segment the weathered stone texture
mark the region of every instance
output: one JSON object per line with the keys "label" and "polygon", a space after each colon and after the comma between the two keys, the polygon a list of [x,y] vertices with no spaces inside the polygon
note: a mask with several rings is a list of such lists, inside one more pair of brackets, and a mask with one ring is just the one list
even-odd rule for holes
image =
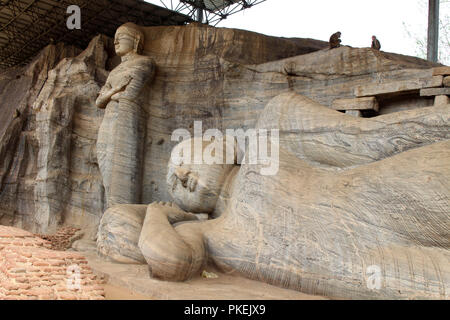
{"label": "weathered stone texture", "polygon": [[[94,104],[107,77],[120,80],[120,67],[109,73],[116,60],[111,53],[110,39],[98,35],[80,55],[61,60],[51,47],[24,71],[12,71],[0,80],[1,95],[7,98],[0,105],[9,114],[1,117],[2,125],[0,149],[0,222],[22,226],[35,232],[52,232],[62,223],[82,227],[89,239],[97,238],[98,252],[114,261],[151,264],[152,275],[178,280],[190,277],[209,258],[225,271],[300,291],[334,297],[367,298],[448,298],[449,106],[443,101],[433,106],[434,98],[420,97],[420,90],[444,85],[444,69],[433,69],[436,65],[423,60],[364,48],[341,47],[329,51],[324,43],[311,40],[274,38],[249,32],[192,24],[187,26],[144,28],[145,40],[143,55],[156,66],[152,83],[127,106],[143,108],[138,116],[123,117],[118,122],[126,130],[142,127],[129,122],[146,121],[146,133],[126,136],[107,128],[98,139],[100,123],[104,120],[105,126],[113,122],[115,102],[107,106],[107,117]],[[172,192],[179,207],[165,203],[154,203],[150,206],[135,204],[107,207],[105,189],[109,183],[99,169],[99,155],[110,156],[106,147],[115,139],[121,139],[116,155],[128,159],[120,162],[128,170],[110,185],[118,188],[117,195],[146,204],[156,201],[170,201],[172,197],[166,181],[170,153],[176,142],[170,140],[174,129],[185,128],[193,133],[193,122],[202,120],[203,130],[247,128],[280,129],[280,173],[272,178],[255,174],[260,167],[251,165],[231,168],[211,167],[195,172],[198,176],[210,174],[211,189],[195,184],[206,191],[196,198],[195,189],[186,191],[186,172],[177,172]],[[383,269],[384,291],[372,292],[366,285],[366,266],[378,265]],[[331,109],[334,101],[349,101],[349,107],[339,107],[362,116],[382,114],[372,119],[348,116]],[[218,219],[171,226],[193,215],[180,209],[210,215]],[[357,97],[369,97],[371,108],[359,109],[352,105]],[[27,94],[6,83],[12,80],[33,94]],[[120,181],[121,177],[132,179],[139,170],[142,181]],[[416,267],[425,274],[416,279]],[[22,73],[30,76],[15,79]]]}
{"label": "weathered stone texture", "polygon": [[[256,127],[262,129],[279,129],[279,158],[273,159],[280,167],[275,175],[263,175],[260,170],[268,164],[242,164],[230,170],[229,165],[183,164],[168,163],[169,173],[167,183],[174,200],[185,212],[170,204],[154,202],[148,206],[138,246],[150,267],[152,277],[175,281],[187,280],[199,273],[208,261],[212,261],[223,272],[240,275],[306,293],[338,298],[365,299],[447,299],[450,285],[449,238],[450,138],[450,104],[383,115],[369,119],[352,117],[327,108],[308,98],[294,93],[285,93],[272,99],[261,114]],[[196,221],[175,225],[170,221],[177,217],[182,221],[189,212],[206,212],[216,219]],[[379,284],[372,287],[373,269],[378,270]],[[198,211],[199,200],[212,204]],[[116,210],[126,212],[119,205]]]}
{"label": "weathered stone texture", "polygon": [[[156,66],[154,79],[143,95],[142,109],[146,112],[147,130],[143,144],[142,203],[149,203],[155,200],[171,201],[165,182],[170,151],[175,144],[169,137],[176,128],[187,128],[191,133],[194,120],[202,120],[203,129],[250,128],[255,126],[257,117],[271,99],[281,93],[291,91],[307,96],[330,108],[335,99],[354,98],[354,88],[363,85],[378,85],[388,82],[431,78],[434,65],[420,59],[370,50],[346,47],[328,50],[327,43],[309,39],[295,39],[275,38],[240,30],[224,29],[193,24],[179,27],[144,27],[145,41],[144,54],[152,58]],[[2,223],[17,225],[36,232],[56,232],[56,226],[62,223],[75,225],[85,229],[87,238],[94,239],[99,221],[106,207],[103,181],[98,166],[96,143],[103,112],[95,107],[95,100],[108,75],[108,71],[117,64],[109,39],[97,36],[80,56],[63,60],[55,67],[57,59],[44,54],[24,71],[18,70],[0,79],[1,96],[10,99],[6,104],[0,98],[0,106],[10,118],[0,120],[6,123],[0,146],[1,159],[0,168],[0,211]],[[431,106],[434,99],[411,97],[400,98],[396,100],[379,100],[380,113]],[[12,120],[14,105],[20,105],[20,116]],[[28,87],[33,88],[34,95],[22,97]],[[21,74],[26,74],[19,79],[14,78]],[[17,86],[6,84],[13,81]],[[40,76],[31,76],[39,71]]]}
{"label": "weathered stone texture", "polygon": [[446,87],[450,87],[450,76],[446,76],[443,81],[443,85]]}
{"label": "weathered stone texture", "polygon": [[[54,50],[65,52],[67,48],[60,46],[47,48],[25,72],[23,81],[30,78],[28,88],[21,86],[19,92],[27,94],[17,106],[21,115],[11,122],[1,140],[3,150],[1,180],[1,209],[2,223],[11,224],[23,227],[34,232],[47,232],[56,231],[57,226],[62,223],[73,224],[90,229],[93,235],[103,209],[103,186],[99,176],[95,150],[98,128],[103,112],[93,107],[95,99],[102,84],[106,79],[107,72],[104,68],[108,57],[105,48],[110,40],[100,36],[93,40],[88,48],[75,58],[60,59],[65,55],[55,56]],[[11,91],[5,88],[4,96],[11,96]],[[7,108],[9,103],[0,102],[1,108]],[[1,114],[14,114],[10,109]]]}
{"label": "weathered stone texture", "polygon": [[[0,215],[1,223],[19,226],[35,232],[54,232],[60,223],[75,225],[84,229],[87,237],[94,239],[99,221],[105,209],[104,187],[98,166],[96,143],[104,111],[95,108],[95,100],[108,75],[110,69],[117,65],[110,39],[97,36],[83,53],[74,58],[80,51],[60,45],[47,47],[36,60],[24,69],[14,70],[0,76],[0,128],[2,135],[0,147]],[[148,44],[145,53],[157,60],[157,81],[151,88],[142,107],[146,114],[149,129],[147,134],[143,199],[144,203],[154,199],[169,197],[163,185],[166,159],[171,147],[169,135],[173,129],[183,125],[187,127],[196,119],[204,118],[205,123],[212,125],[220,123],[220,112],[214,104],[214,90],[220,89],[222,56],[240,63],[259,63],[311,52],[326,47],[326,43],[309,39],[284,39],[264,36],[240,30],[220,29],[194,25],[187,27],[163,27],[149,28],[146,33]],[[21,115],[14,119],[16,107]],[[258,49],[249,50],[250,43]]]}
{"label": "weathered stone texture", "polygon": [[138,247],[139,236],[144,222],[147,205],[121,205],[121,210],[117,210],[119,206],[114,206],[108,209],[104,214],[100,222],[97,240],[98,254],[115,262],[126,263],[146,263],[144,258]]}

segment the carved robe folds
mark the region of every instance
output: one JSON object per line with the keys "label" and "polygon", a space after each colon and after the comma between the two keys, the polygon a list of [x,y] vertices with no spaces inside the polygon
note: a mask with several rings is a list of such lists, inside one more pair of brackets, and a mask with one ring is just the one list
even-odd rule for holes
{"label": "carved robe folds", "polygon": [[111,72],[104,87],[103,86],[96,104],[101,107],[104,97],[111,95],[110,99],[107,103],[104,117],[99,130],[97,145],[97,151],[98,161],[105,189],[106,203],[108,208],[116,204],[125,203],[140,203],[141,196],[143,156],[146,127],[147,113],[142,107],[142,100],[146,86],[150,81],[154,73],[154,64],[151,58],[143,56],[135,56],[123,62]]}

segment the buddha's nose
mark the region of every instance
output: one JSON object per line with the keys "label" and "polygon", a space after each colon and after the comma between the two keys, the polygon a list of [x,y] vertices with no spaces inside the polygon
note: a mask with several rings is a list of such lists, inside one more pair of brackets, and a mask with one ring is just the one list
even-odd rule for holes
{"label": "buddha's nose", "polygon": [[179,167],[175,169],[175,174],[178,178],[180,181],[185,182],[187,180],[188,176],[188,175],[190,171],[181,167]]}

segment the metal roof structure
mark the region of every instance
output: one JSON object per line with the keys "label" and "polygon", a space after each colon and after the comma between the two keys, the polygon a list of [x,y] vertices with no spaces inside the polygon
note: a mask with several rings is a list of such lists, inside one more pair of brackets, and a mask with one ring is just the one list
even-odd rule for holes
{"label": "metal roof structure", "polygon": [[[172,0],[158,0],[162,5],[168,9],[188,15],[194,20],[212,25],[216,25],[221,21],[231,15],[254,6],[267,0],[180,0],[176,1]],[[152,1],[153,3],[157,3],[157,1]]]}
{"label": "metal roof structure", "polygon": [[[192,21],[190,17],[179,12],[174,11],[139,0],[0,0],[0,70],[13,66],[25,64],[43,48],[50,43],[64,42],[84,49],[95,35],[102,34],[113,37],[117,27],[126,22],[132,22],[145,26],[170,25],[182,25]],[[81,10],[81,29],[68,29],[66,23],[68,17],[67,8],[71,5],[77,5]]]}
{"label": "metal roof structure", "polygon": [[[84,49],[92,38],[98,34],[104,34],[113,38],[116,29],[125,22],[132,22],[145,26],[180,25],[195,21],[215,25],[230,15],[252,7],[267,0],[129,0],[0,0],[0,70],[19,65],[23,65],[30,61],[37,53],[50,43],[64,42]],[[437,52],[439,5],[439,0],[430,0],[428,50],[430,60],[436,60]],[[68,30],[66,23],[68,17],[67,8],[72,5],[77,5],[81,10],[81,29]]]}
{"label": "metal roof structure", "polygon": [[[0,0],[0,71],[13,66],[26,64],[41,50],[50,43],[64,42],[84,49],[92,38],[98,34],[104,34],[113,38],[116,29],[125,22],[132,22],[144,26],[183,25],[190,22],[197,21],[212,24],[216,24],[229,15],[248,8],[266,0],[162,0],[156,5],[143,0]],[[66,24],[69,15],[66,9],[73,4],[79,7],[81,12],[81,29],[69,30]]]}

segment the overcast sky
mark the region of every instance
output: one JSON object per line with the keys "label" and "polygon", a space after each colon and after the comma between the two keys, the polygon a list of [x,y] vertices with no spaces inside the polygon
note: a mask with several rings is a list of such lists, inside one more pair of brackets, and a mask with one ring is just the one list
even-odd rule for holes
{"label": "overcast sky", "polygon": [[[427,0],[290,0],[268,0],[252,8],[228,17],[217,26],[219,27],[238,28],[275,36],[311,38],[327,41],[332,33],[341,31],[343,44],[355,47],[370,47],[372,34],[376,35],[381,42],[383,51],[393,52],[410,55],[416,55],[416,48],[415,41],[406,35],[404,22],[411,32],[418,35],[426,36],[427,24]],[[450,4],[441,4],[441,15],[450,11]],[[148,2],[160,4],[160,0],[149,0]]]}

